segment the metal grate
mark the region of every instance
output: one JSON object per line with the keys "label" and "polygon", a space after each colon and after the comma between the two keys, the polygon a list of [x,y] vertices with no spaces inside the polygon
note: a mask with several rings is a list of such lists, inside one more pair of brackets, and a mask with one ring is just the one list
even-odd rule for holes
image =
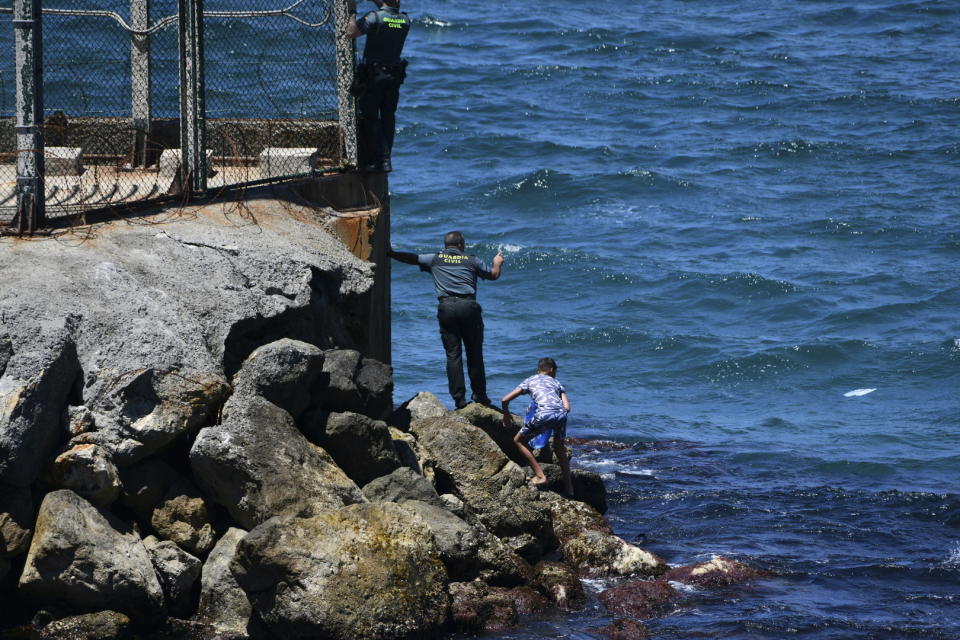
{"label": "metal grate", "polygon": [[[47,221],[93,209],[113,208],[178,195],[188,190],[214,191],[239,184],[293,178],[352,165],[355,131],[343,84],[353,68],[352,44],[337,32],[345,14],[334,0],[205,0],[201,20],[185,23],[181,34],[180,13],[184,0],[108,0],[89,10],[76,0],[42,0],[44,186]],[[13,4],[24,0],[0,0],[0,53],[0,90],[0,222],[10,224],[17,212],[17,155]],[[183,174],[181,165],[193,168],[197,160],[203,169],[200,181]],[[197,99],[181,97],[182,86],[193,87]],[[192,161],[183,147],[203,145],[204,153],[194,148]]]}

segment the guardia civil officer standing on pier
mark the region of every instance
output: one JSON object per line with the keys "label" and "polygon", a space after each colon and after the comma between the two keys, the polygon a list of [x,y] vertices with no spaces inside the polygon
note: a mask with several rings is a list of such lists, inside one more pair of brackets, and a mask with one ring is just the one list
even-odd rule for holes
{"label": "guardia civil officer standing on pier", "polygon": [[446,367],[449,391],[458,409],[467,406],[461,344],[465,348],[473,401],[489,405],[482,352],[483,332],[482,308],[476,301],[477,279],[498,280],[504,258],[500,252],[493,258],[491,268],[474,256],[465,254],[465,239],[460,231],[451,231],[444,236],[444,249],[438,253],[422,254],[388,251],[388,256],[406,264],[419,265],[421,270],[432,274],[439,302],[437,314],[442,342],[446,353]]}
{"label": "guardia civil officer standing on pier", "polygon": [[395,114],[398,104],[400,87],[406,75],[406,61],[401,58],[403,46],[410,27],[410,18],[399,10],[400,0],[370,0],[379,7],[358,19],[356,15],[356,0],[348,0],[349,19],[347,25],[347,35],[354,39],[366,35],[362,61],[357,68],[351,91],[357,99],[361,169],[368,171],[392,171],[391,156],[395,130]]}

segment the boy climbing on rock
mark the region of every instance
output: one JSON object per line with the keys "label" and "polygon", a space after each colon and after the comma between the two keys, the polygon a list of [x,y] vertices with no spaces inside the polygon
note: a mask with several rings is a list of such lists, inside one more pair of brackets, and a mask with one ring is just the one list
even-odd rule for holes
{"label": "boy climbing on rock", "polygon": [[519,386],[502,398],[503,424],[505,428],[510,428],[514,425],[509,409],[509,402],[522,394],[530,394],[533,403],[524,420],[524,424],[514,438],[514,443],[533,470],[532,485],[542,485],[547,481],[540,465],[527,445],[535,437],[542,436],[545,444],[552,430],[554,452],[563,473],[564,493],[571,497],[573,493],[569,459],[565,443],[567,416],[570,411],[570,403],[562,384],[556,380],[557,364],[551,357],[540,358],[538,365],[538,373],[522,381]]}

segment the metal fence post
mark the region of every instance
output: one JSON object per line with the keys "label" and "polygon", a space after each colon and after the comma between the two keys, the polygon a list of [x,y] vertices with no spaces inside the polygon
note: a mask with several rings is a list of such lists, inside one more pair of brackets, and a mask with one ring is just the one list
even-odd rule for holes
{"label": "metal fence post", "polygon": [[339,115],[340,126],[343,133],[345,160],[348,165],[358,166],[357,126],[355,98],[351,95],[349,89],[354,78],[356,59],[355,40],[347,35],[346,29],[349,16],[346,0],[334,0],[335,9],[336,55]]}
{"label": "metal fence post", "polygon": [[14,4],[14,35],[16,74],[16,94],[15,98],[17,150],[17,179],[16,183],[17,217],[20,232],[32,233],[45,224],[43,116],[42,28],[41,0],[16,0]]}
{"label": "metal fence post", "polygon": [[[150,63],[150,35],[131,34],[132,122],[134,133],[132,167],[145,167],[147,163],[147,140],[150,134],[151,116],[150,94],[151,88]],[[149,0],[131,0],[130,8],[131,26],[138,31],[146,31],[149,27]]]}
{"label": "metal fence post", "polygon": [[206,138],[204,92],[203,25],[203,0],[179,0],[180,80],[181,111],[180,115],[181,147],[181,184],[189,193],[202,193],[206,191],[207,181]]}

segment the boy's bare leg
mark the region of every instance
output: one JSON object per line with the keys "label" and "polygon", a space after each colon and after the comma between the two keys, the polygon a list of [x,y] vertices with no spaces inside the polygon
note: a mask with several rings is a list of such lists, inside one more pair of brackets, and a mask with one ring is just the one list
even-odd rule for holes
{"label": "boy's bare leg", "polygon": [[561,468],[565,492],[572,497],[574,492],[572,482],[570,466],[570,458],[563,439],[555,436],[553,439],[554,451],[556,457]]}
{"label": "boy's bare leg", "polygon": [[533,476],[531,483],[535,485],[539,485],[546,482],[546,477],[540,465],[529,449],[525,445],[521,436],[518,432],[513,440],[518,449],[526,460],[533,471]]}

